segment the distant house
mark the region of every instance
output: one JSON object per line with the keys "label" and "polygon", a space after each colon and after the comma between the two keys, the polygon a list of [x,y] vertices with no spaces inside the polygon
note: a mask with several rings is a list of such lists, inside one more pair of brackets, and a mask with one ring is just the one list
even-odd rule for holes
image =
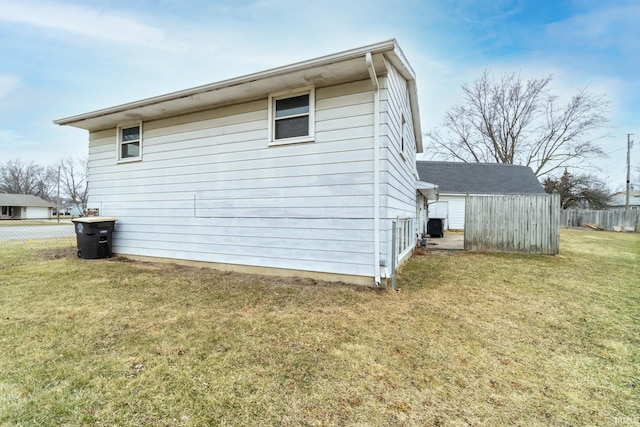
{"label": "distant house", "polygon": [[[626,191],[622,191],[613,194],[608,205],[610,209],[615,209],[626,208]],[[629,209],[640,209],[640,191],[630,191],[629,198]]]}
{"label": "distant house", "polygon": [[476,195],[508,195],[531,194],[545,194],[543,188],[530,167],[517,165],[497,163],[475,163],[428,161],[417,161],[417,167],[420,179],[438,185],[439,195],[438,201],[429,205],[429,218],[440,218],[445,219],[444,229],[464,230],[465,216],[465,194]]}
{"label": "distant house", "polygon": [[[415,75],[395,39],[383,42],[237,78],[54,121],[89,131],[89,209],[98,207],[100,214],[118,218],[113,240],[113,252],[131,257],[149,257],[208,262],[217,268],[274,274],[295,275],[368,284],[376,283],[389,274],[393,248],[399,248],[398,260],[407,259],[415,245],[420,208],[431,191],[419,185],[415,166],[416,152],[423,152]],[[398,244],[392,245],[392,222],[398,223]]]}
{"label": "distant house", "polygon": [[76,203],[66,202],[61,205],[60,212],[61,215],[80,216],[84,215],[82,209],[81,211],[80,205]]}
{"label": "distant house", "polygon": [[51,218],[55,205],[40,198],[32,195],[12,194],[0,193],[0,219],[32,219]]}

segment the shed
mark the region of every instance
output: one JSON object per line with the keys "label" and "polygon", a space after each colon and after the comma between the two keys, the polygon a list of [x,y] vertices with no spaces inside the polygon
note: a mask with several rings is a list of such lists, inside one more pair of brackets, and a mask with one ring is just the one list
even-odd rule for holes
{"label": "shed", "polygon": [[429,205],[429,218],[441,218],[445,220],[444,229],[464,230],[465,216],[465,198],[466,194],[475,195],[502,195],[545,194],[544,189],[530,167],[518,165],[499,163],[474,163],[431,161],[417,161],[417,168],[421,180],[431,182],[437,185],[439,190],[439,196],[438,201]]}
{"label": "shed", "polygon": [[[417,190],[416,153],[423,150],[414,72],[395,39],[211,84],[62,119],[54,122],[89,130],[89,154],[88,209],[99,209],[100,214],[119,218],[113,237],[113,253],[132,257],[206,262],[217,268],[281,275],[294,275],[365,284],[376,284],[389,275],[391,252],[396,247],[400,261],[407,258],[416,242],[417,204],[423,196]],[[392,223],[396,221],[404,238],[400,244],[392,244]]]}

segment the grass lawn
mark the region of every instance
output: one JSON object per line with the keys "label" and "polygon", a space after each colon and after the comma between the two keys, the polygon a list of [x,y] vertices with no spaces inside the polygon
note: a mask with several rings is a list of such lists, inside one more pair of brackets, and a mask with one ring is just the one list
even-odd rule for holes
{"label": "grass lawn", "polygon": [[46,251],[4,242],[0,248],[0,426],[113,426],[277,425],[281,426],[372,425],[440,426],[553,425],[567,426],[598,425],[640,426],[640,235],[562,229],[559,257],[427,251],[405,264],[398,277],[399,292],[316,282],[308,279],[287,279],[226,273],[208,269],[127,261],[76,259],[74,248],[50,242]]}

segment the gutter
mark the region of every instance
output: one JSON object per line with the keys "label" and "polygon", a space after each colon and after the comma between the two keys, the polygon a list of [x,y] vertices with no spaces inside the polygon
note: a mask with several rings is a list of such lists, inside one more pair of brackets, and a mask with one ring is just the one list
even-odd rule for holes
{"label": "gutter", "polygon": [[379,85],[376,72],[373,63],[371,52],[366,52],[365,57],[374,92],[374,172],[374,267],[375,284],[379,286],[381,281],[380,268],[380,128],[380,100]]}

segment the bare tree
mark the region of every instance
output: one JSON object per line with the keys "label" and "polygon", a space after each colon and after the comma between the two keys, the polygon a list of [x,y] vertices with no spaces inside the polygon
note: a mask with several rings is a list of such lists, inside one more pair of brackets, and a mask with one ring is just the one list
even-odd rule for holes
{"label": "bare tree", "polygon": [[51,169],[38,165],[33,162],[27,164],[18,159],[6,162],[8,163],[0,165],[0,192],[15,194],[28,194],[37,196],[45,200],[52,201],[54,193],[56,178]]}
{"label": "bare tree", "polygon": [[77,161],[70,157],[63,159],[59,159],[57,166],[59,171],[59,177],[60,191],[82,212],[86,209],[88,193],[88,157]]}
{"label": "bare tree", "polygon": [[550,194],[555,190],[560,194],[562,209],[574,208],[587,209],[606,209],[611,198],[611,192],[605,182],[591,175],[585,174],[576,175],[569,173],[566,168],[563,174],[558,178],[551,176],[547,176],[542,182],[545,191]]}
{"label": "bare tree", "polygon": [[462,85],[464,96],[461,102],[449,110],[440,129],[435,129],[426,134],[435,155],[465,162],[509,163],[530,166],[538,177],[580,161],[605,156],[605,152],[593,143],[604,135],[593,135],[609,121],[605,116],[608,103],[604,97],[591,94],[586,87],[580,89],[565,106],[558,105],[558,97],[552,94],[549,86],[554,76],[535,78],[524,81],[519,74],[504,75],[496,82],[486,69],[482,76],[474,81],[473,85]]}

